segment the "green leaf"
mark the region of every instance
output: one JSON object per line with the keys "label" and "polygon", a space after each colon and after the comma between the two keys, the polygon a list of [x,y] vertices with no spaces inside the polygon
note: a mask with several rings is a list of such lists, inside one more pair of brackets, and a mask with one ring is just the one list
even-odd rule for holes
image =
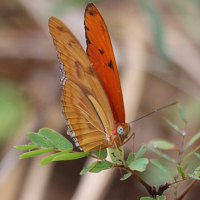
{"label": "green leaf", "polygon": [[194,175],[200,178],[200,166],[196,168],[193,173]]}
{"label": "green leaf", "polygon": [[190,163],[190,161],[188,161],[185,165],[184,170],[186,170]]}
{"label": "green leaf", "polygon": [[92,167],[93,169],[90,171],[90,172],[97,173],[103,170],[107,169],[112,166],[114,166],[109,162],[105,161],[102,161],[98,162],[94,168],[93,167],[94,166],[96,162],[93,163],[89,165],[89,171]]}
{"label": "green leaf", "polygon": [[166,200],[166,197],[164,196],[158,196],[157,195],[156,200]]}
{"label": "green leaf", "polygon": [[182,107],[179,102],[178,106],[180,115],[183,122],[187,122],[186,117],[185,119],[185,115]]}
{"label": "green leaf", "polygon": [[177,163],[177,161],[169,156],[156,149],[154,149],[154,148],[147,145],[145,145],[146,148],[151,151],[163,158],[172,162]]}
{"label": "green leaf", "polygon": [[73,149],[72,148],[58,153],[53,154],[49,156],[48,156],[42,160],[41,159],[40,165],[44,165],[49,163],[53,161],[53,160],[56,156],[71,152]]}
{"label": "green leaf", "polygon": [[164,172],[173,176],[176,174],[172,171],[166,166],[158,160],[156,159],[151,159],[150,162],[155,166]]}
{"label": "green leaf", "polygon": [[17,150],[23,151],[27,150],[31,150],[35,149],[39,147],[38,145],[24,145],[20,146],[15,146],[13,147]]}
{"label": "green leaf", "polygon": [[128,165],[132,162],[134,158],[134,154],[131,152],[128,157],[127,162]]}
{"label": "green leaf", "polygon": [[82,175],[89,171],[89,169],[87,168],[83,168],[83,169],[80,173],[80,175]]}
{"label": "green leaf", "polygon": [[[121,163],[121,158],[123,159],[124,155],[124,152],[122,147],[119,147],[119,149],[112,148],[108,148],[109,154],[112,160],[115,164],[117,164]],[[121,157],[120,159],[119,152],[121,155]]]}
{"label": "green leaf", "polygon": [[73,146],[71,142],[70,142],[64,137],[60,134],[55,131],[51,130],[52,129],[42,128],[44,129],[40,129],[38,133],[39,134],[51,141],[57,149],[63,151],[61,150],[65,150],[73,148]]}
{"label": "green leaf", "polygon": [[52,161],[57,161],[70,160],[79,159],[87,156],[88,154],[89,156],[89,152],[80,152],[76,153],[68,153],[60,155],[55,157]]}
{"label": "green leaf", "polygon": [[149,142],[149,145],[153,146],[155,148],[163,150],[178,150],[178,148],[172,143],[165,140],[157,139],[158,140],[153,140]]}
{"label": "green leaf", "polygon": [[39,134],[30,132],[31,133],[27,133],[29,140],[31,141],[36,145],[38,145],[42,148],[46,148],[55,147],[53,143],[49,140],[40,135]]}
{"label": "green leaf", "polygon": [[145,171],[147,166],[149,162],[147,158],[142,158],[138,159],[134,161],[129,164],[130,169],[142,172]]}
{"label": "green leaf", "polygon": [[199,145],[197,148],[196,148],[185,156],[181,161],[181,163],[191,156],[193,153],[197,151],[200,147]]}
{"label": "green leaf", "polygon": [[138,158],[142,158],[142,157],[146,151],[146,150],[143,145],[142,145],[140,149],[138,151],[135,156],[135,160],[140,159]]}
{"label": "green leaf", "polygon": [[120,180],[122,180],[120,181],[125,180],[131,176],[131,173],[129,173],[125,174]]}
{"label": "green leaf", "polygon": [[101,171],[109,168],[113,166],[112,163],[111,163],[107,161],[96,161],[92,163],[91,163],[88,168],[84,168],[80,173],[80,175],[81,175],[87,172],[88,171],[95,173],[97,173]]}
{"label": "green leaf", "polygon": [[200,180],[200,178],[196,176],[193,174],[187,174],[192,178],[198,180]]}
{"label": "green leaf", "polygon": [[199,158],[200,158],[200,154],[199,154],[195,152],[194,154]]}
{"label": "green leaf", "polygon": [[140,200],[155,200],[153,198],[149,197],[144,197],[140,198]]}
{"label": "green leaf", "polygon": [[177,165],[177,169],[180,175],[184,178],[186,178],[186,174],[183,168],[182,167]]}
{"label": "green leaf", "polygon": [[170,120],[166,119],[165,120],[169,125],[171,127],[178,133],[182,136],[183,135],[182,132],[177,125],[173,124]]}
{"label": "green leaf", "polygon": [[195,135],[193,136],[184,148],[185,151],[189,146],[190,146],[197,140],[200,138],[200,131]]}
{"label": "green leaf", "polygon": [[[102,149],[101,152],[100,159],[105,159],[107,156],[107,149]],[[92,152],[97,156],[98,159],[99,157],[99,150],[95,151]]]}
{"label": "green leaf", "polygon": [[44,154],[53,150],[54,150],[54,147],[50,147],[52,148],[49,148],[38,150],[33,151],[25,153],[19,156],[20,159],[25,159],[26,158],[33,157]]}

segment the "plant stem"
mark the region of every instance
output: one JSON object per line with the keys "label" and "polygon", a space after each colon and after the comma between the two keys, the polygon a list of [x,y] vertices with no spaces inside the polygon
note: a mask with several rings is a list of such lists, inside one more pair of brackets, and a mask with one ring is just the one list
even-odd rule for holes
{"label": "plant stem", "polygon": [[[185,126],[183,131],[182,132],[182,139],[180,148],[178,158],[178,166],[182,165],[181,164],[181,161],[183,153],[184,144],[185,142],[186,132],[187,122],[185,122]],[[180,184],[179,185],[177,181],[177,185],[176,183],[174,194],[176,200],[177,197],[177,189]],[[176,174],[175,183],[176,181],[179,177],[179,173],[177,169],[176,170]]]}
{"label": "plant stem", "polygon": [[176,200],[182,200],[183,198],[191,188],[197,181],[198,180],[193,180],[189,186],[179,195],[180,196],[174,199]]}
{"label": "plant stem", "polygon": [[177,180],[171,183],[169,183],[169,187],[170,186],[177,183],[181,182],[188,179],[192,179],[189,177],[188,178],[184,178],[184,179]]}
{"label": "plant stem", "polygon": [[151,186],[144,181],[135,171],[130,169],[129,167],[125,166],[123,166],[122,169],[124,169],[126,171],[131,173],[132,175],[133,176],[144,186],[152,197],[156,197],[157,193],[156,188],[153,186]]}

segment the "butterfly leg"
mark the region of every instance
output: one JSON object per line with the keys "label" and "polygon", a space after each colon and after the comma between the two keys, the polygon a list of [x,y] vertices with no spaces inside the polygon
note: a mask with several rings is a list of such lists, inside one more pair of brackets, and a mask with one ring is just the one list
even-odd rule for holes
{"label": "butterfly leg", "polygon": [[122,145],[126,144],[133,136],[132,150],[132,153],[134,153],[134,146],[135,136],[135,132],[133,132],[128,138],[125,142],[124,141]]}
{"label": "butterfly leg", "polygon": [[135,132],[133,132],[128,138],[125,142],[124,141],[122,145],[126,144],[132,137],[133,135],[133,143],[135,139]]}
{"label": "butterfly leg", "polygon": [[132,138],[133,136],[132,147],[132,152],[134,155],[134,148],[135,136],[135,132],[131,133],[133,134]]}
{"label": "butterfly leg", "polygon": [[119,147],[116,143],[115,141],[114,144],[117,151],[121,161],[125,167],[125,165],[126,165],[123,158],[122,159],[121,152],[122,152],[119,148]]}
{"label": "butterfly leg", "polygon": [[101,154],[101,145],[103,144],[100,144],[99,155],[95,164],[89,171],[91,171],[97,164],[100,158]]}

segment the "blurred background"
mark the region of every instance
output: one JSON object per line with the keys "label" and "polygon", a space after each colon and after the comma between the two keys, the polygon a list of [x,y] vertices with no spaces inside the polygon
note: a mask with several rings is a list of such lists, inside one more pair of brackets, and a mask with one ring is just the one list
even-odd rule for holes
{"label": "blurred background", "polygon": [[[59,65],[57,61],[55,47],[48,31],[48,17],[55,16],[61,19],[73,32],[85,49],[86,47],[84,28],[84,10],[89,0],[37,0],[32,1],[26,0],[1,0],[0,5],[0,148],[0,200],[109,200],[124,200],[137,199],[148,194],[142,185],[132,178],[123,181],[119,180],[121,176],[119,170],[107,170],[98,174],[88,173],[82,176],[78,175],[84,166],[88,166],[91,160],[85,158],[72,161],[56,162],[43,166],[38,165],[43,156],[30,159],[18,160],[21,153],[11,147],[18,145],[23,145],[28,143],[26,132],[35,132],[44,127],[53,129],[67,137],[65,122],[60,101],[60,76]],[[110,34],[119,71],[123,93],[126,112],[126,123],[131,121],[160,107],[179,100],[185,112],[188,122],[186,142],[199,131],[200,125],[200,21],[200,0],[181,1],[177,0],[123,0],[90,0],[96,4],[106,23]],[[132,129],[136,134],[134,147],[137,152],[141,145],[155,138],[166,139],[180,146],[181,138],[167,124],[164,118],[168,118],[180,127],[184,127],[179,115],[177,106],[173,106],[139,121],[133,124]],[[165,182],[163,173],[149,164],[149,169],[141,175],[148,183],[157,187]],[[196,199],[200,184],[196,183],[184,199]],[[191,156],[192,163],[188,169],[192,171],[200,164]],[[168,199],[173,199],[173,187],[164,192]],[[127,155],[131,150],[132,140],[124,146]],[[171,151],[167,153],[177,160],[178,152]],[[154,154],[146,151],[145,156],[155,158]],[[180,187],[185,188],[191,181],[185,181]],[[199,145],[197,141],[188,151]],[[165,179],[173,181],[172,177]]]}

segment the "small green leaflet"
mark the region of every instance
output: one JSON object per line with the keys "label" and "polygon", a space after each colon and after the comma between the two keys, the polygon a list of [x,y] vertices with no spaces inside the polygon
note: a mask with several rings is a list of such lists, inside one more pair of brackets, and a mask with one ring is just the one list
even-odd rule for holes
{"label": "small green leaflet", "polygon": [[88,154],[89,156],[89,152],[78,152],[76,153],[66,153],[55,157],[52,161],[57,161],[70,160],[79,159],[87,156]]}
{"label": "small green leaflet", "polygon": [[[101,152],[100,159],[105,159],[107,156],[107,149],[102,149]],[[99,150],[95,151],[92,152],[97,156],[98,159],[99,157]]]}
{"label": "small green leaflet", "polygon": [[199,148],[200,150],[200,146],[199,146],[193,150],[184,157],[181,161],[181,163],[191,156],[192,154],[193,156],[194,152],[196,152]]}
{"label": "small green leaflet", "polygon": [[174,159],[165,154],[158,150],[153,148],[153,147],[146,145],[145,146],[146,148],[151,151],[163,158],[175,163],[176,163],[178,162]]}
{"label": "small green leaflet", "polygon": [[107,161],[96,161],[92,163],[91,163],[88,168],[84,168],[80,173],[80,175],[81,175],[87,172],[88,171],[95,173],[97,173],[101,171],[109,168],[113,166],[113,164]]}
{"label": "small green leaflet", "polygon": [[183,122],[187,122],[183,109],[181,105],[179,103],[178,105],[179,111],[181,118]]}
{"label": "small green leaflet", "polygon": [[138,159],[134,161],[129,164],[130,169],[135,170],[141,172],[145,171],[147,166],[149,162],[147,158],[141,158],[139,159]]}
{"label": "small green leaflet", "polygon": [[194,154],[199,158],[200,158],[200,154],[199,154],[195,152]]}
{"label": "small green leaflet", "polygon": [[[164,196],[157,196],[155,200],[166,200],[166,197]],[[150,197],[144,197],[140,198],[140,200],[154,200],[154,198]]]}
{"label": "small green leaflet", "polygon": [[29,157],[33,157],[44,154],[46,153],[54,150],[54,147],[50,147],[52,148],[49,148],[38,150],[33,151],[25,153],[19,156],[20,159],[29,158]]}
{"label": "small green leaflet", "polygon": [[128,157],[127,162],[128,165],[132,162],[134,158],[134,154],[131,152]]}
{"label": "small green leaflet", "polygon": [[198,167],[197,167],[193,173],[194,175],[200,178],[200,166]]}
{"label": "small green leaflet", "polygon": [[156,200],[166,200],[166,197],[164,196],[160,196],[156,197]]}
{"label": "small green leaflet", "polygon": [[39,130],[38,134],[46,138],[51,141],[58,150],[65,150],[73,148],[73,146],[71,142],[70,142],[64,137],[60,134],[55,131],[54,131],[50,129],[44,128]]}
{"label": "small green leaflet", "polygon": [[190,146],[196,141],[200,138],[200,131],[195,135],[194,135],[186,145],[184,148],[185,151],[189,146]]}
{"label": "small green leaflet", "polygon": [[72,148],[58,153],[53,154],[49,156],[48,156],[42,160],[41,159],[40,165],[44,165],[49,163],[52,162],[55,157],[62,154],[68,153],[72,151]]}
{"label": "small green leaflet", "polygon": [[73,148],[73,145],[64,137],[58,133],[50,129],[44,128],[42,129],[40,129],[38,133],[29,133],[27,134],[30,141],[42,148],[47,148],[54,147],[58,149],[59,150],[65,150]]}
{"label": "small green leaflet", "polygon": [[141,198],[139,199],[141,200],[155,200],[151,197],[143,197]]}
{"label": "small green leaflet", "polygon": [[193,174],[187,174],[192,178],[198,180],[200,180],[200,178],[196,176]]}
{"label": "small green leaflet", "polygon": [[173,176],[176,174],[174,172],[164,165],[164,164],[159,161],[155,159],[150,159],[150,162],[155,166],[166,173],[171,175]]}
{"label": "small green leaflet", "polygon": [[29,132],[31,133],[27,133],[29,140],[31,141],[36,145],[38,145],[42,148],[46,148],[55,147],[53,143],[49,140],[43,137],[43,136],[36,133]]}
{"label": "small green leaflet", "polygon": [[35,149],[39,147],[38,145],[32,145],[34,144],[30,145],[25,145],[19,146],[15,146],[13,147],[17,150],[23,151],[27,150],[31,150]]}
{"label": "small green leaflet", "polygon": [[169,125],[170,126],[178,133],[182,136],[183,135],[182,132],[177,125],[173,124],[170,120],[166,119],[165,120]]}
{"label": "small green leaflet", "polygon": [[[113,148],[108,148],[109,154],[112,160],[115,164],[117,164],[121,163],[121,158],[123,159],[124,155],[124,152],[122,147],[119,147],[119,149]],[[120,159],[119,152],[121,155],[121,157]]]}
{"label": "small green leaflet", "polygon": [[120,180],[122,180],[120,181],[125,180],[131,176],[131,173],[129,173],[125,174]]}
{"label": "small green leaflet", "polygon": [[149,142],[149,145],[153,146],[155,148],[163,150],[178,150],[178,148],[172,143],[165,140],[161,140],[157,139],[158,140],[153,140]]}
{"label": "small green leaflet", "polygon": [[190,163],[190,161],[189,161],[185,164],[184,169],[185,170],[186,170]]}
{"label": "small green leaflet", "polygon": [[146,151],[146,148],[145,150],[144,145],[142,145],[140,149],[138,151],[135,156],[135,160],[140,159],[138,158],[142,158],[142,157]]}
{"label": "small green leaflet", "polygon": [[186,174],[183,168],[182,167],[177,165],[177,169],[180,175],[184,178],[186,178]]}

